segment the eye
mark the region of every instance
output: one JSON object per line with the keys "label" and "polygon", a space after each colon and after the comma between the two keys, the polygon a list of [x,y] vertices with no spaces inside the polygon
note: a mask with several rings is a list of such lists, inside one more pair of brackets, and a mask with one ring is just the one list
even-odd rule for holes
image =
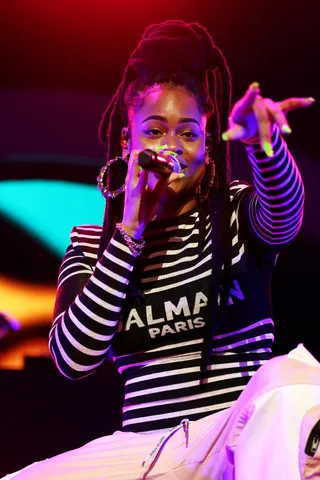
{"label": "eye", "polygon": [[197,132],[196,134],[194,131],[186,131],[182,133],[181,136],[185,137],[186,139],[191,140],[198,138]]}
{"label": "eye", "polygon": [[152,128],[147,130],[146,129],[145,134],[151,137],[157,137],[162,135],[161,129],[160,131],[158,128]]}

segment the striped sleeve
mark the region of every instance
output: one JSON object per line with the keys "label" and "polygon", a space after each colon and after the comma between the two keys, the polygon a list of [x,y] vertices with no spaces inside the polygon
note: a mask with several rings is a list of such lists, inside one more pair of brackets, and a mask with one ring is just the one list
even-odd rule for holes
{"label": "striped sleeve", "polygon": [[280,133],[279,128],[275,126],[273,130],[272,139],[274,157],[268,158],[258,145],[247,146],[248,157],[252,165],[255,190],[255,194],[251,199],[249,206],[249,216],[251,225],[256,236],[267,244],[275,246],[284,245],[292,241],[298,232],[302,222],[304,199],[304,187],[300,174],[293,158],[288,150],[287,146]]}
{"label": "striped sleeve", "polygon": [[49,338],[49,347],[53,358],[60,372],[68,378],[76,379],[84,377],[94,372],[105,359],[118,324],[122,307],[133,267],[135,258],[128,248],[120,233],[117,230],[100,260],[92,267],[88,257],[84,255],[76,241],[68,249],[60,269],[54,319]]}

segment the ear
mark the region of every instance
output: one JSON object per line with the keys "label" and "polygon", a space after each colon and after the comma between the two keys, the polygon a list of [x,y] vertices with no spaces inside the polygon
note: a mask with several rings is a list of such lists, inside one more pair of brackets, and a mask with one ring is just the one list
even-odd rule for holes
{"label": "ear", "polygon": [[121,141],[122,153],[122,157],[125,158],[130,152],[130,133],[128,127],[123,127],[121,135]]}

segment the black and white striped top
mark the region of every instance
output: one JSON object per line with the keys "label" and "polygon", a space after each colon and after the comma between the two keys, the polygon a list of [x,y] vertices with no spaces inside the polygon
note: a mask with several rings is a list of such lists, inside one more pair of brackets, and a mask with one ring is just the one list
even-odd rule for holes
{"label": "black and white striped top", "polygon": [[[199,253],[199,212],[195,209],[178,217],[154,221],[149,224],[144,235],[146,244],[140,257],[134,258],[120,234],[117,230],[101,259],[96,261],[102,227],[87,225],[75,227],[71,234],[71,242],[60,269],[54,322],[50,334],[50,350],[59,370],[68,378],[81,378],[95,371],[108,355],[110,347],[119,372],[125,375],[125,395],[123,409],[123,430],[137,432],[172,427],[186,417],[194,420],[230,406],[238,397],[252,375],[271,355],[274,330],[269,301],[269,289],[272,270],[279,250],[293,239],[300,227],[303,209],[303,187],[299,173],[277,128],[273,135],[274,157],[270,159],[256,146],[248,147],[248,156],[253,166],[255,189],[243,182],[235,181],[230,186],[232,246],[232,285],[226,316],[215,336],[206,388],[199,388],[199,369],[205,319],[211,263],[211,221],[207,214],[203,250]],[[130,280],[143,294],[143,300],[125,298]]]}

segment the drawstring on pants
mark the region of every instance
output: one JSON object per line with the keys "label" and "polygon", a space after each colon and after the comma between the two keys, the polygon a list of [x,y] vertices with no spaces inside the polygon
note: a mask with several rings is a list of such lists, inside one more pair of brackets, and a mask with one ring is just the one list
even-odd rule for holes
{"label": "drawstring on pants", "polygon": [[150,463],[143,477],[148,474],[154,466],[160,455],[164,447],[167,442],[176,432],[182,428],[185,434],[186,448],[188,447],[189,443],[189,419],[185,417],[178,426],[170,428],[168,432],[160,438],[156,445],[143,461],[141,466],[146,467]]}

